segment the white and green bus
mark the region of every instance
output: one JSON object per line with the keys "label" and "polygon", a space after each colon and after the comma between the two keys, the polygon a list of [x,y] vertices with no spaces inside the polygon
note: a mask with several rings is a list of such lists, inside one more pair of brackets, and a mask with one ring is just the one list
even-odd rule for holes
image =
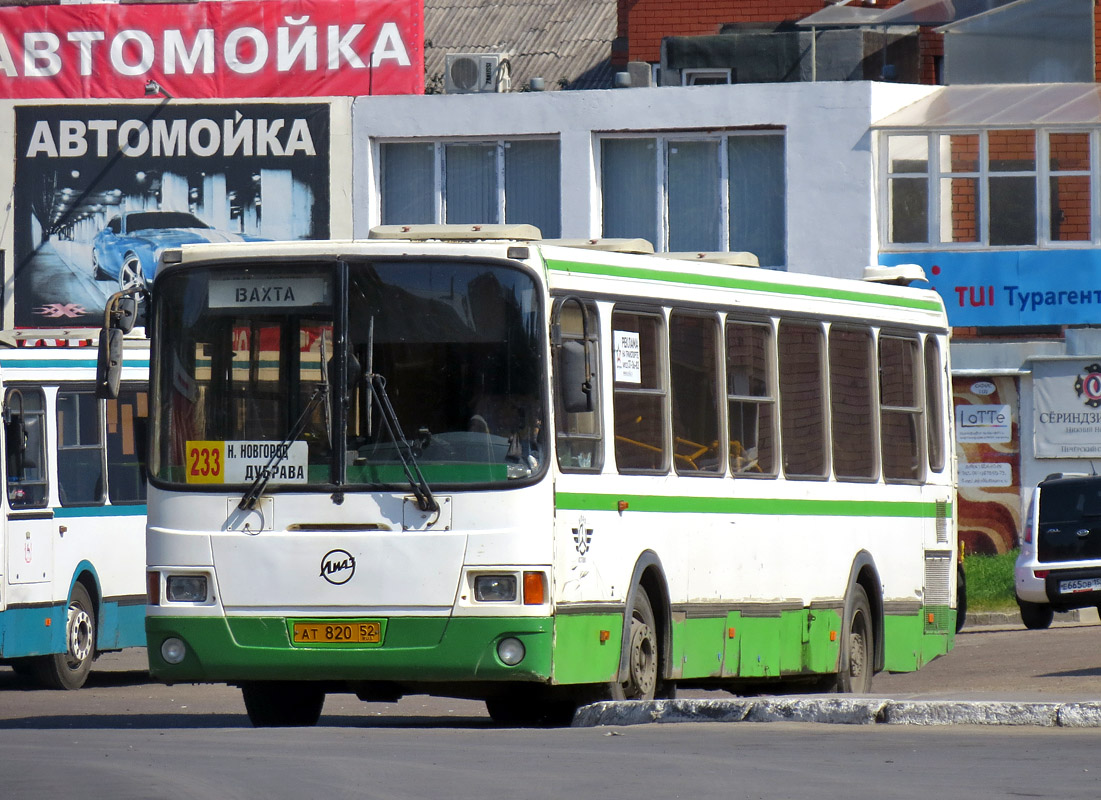
{"label": "white and green bus", "polygon": [[908,270],[879,270],[880,282],[845,281],[674,259],[543,242],[535,229],[446,228],[373,230],[371,240],[199,245],[165,251],[153,290],[147,636],[151,672],[163,682],[225,682],[241,686],[248,715],[255,725],[315,724],[331,691],[377,701],[414,693],[483,698],[495,720],[564,720],[578,704],[598,698],[664,698],[683,685],[758,692],[802,682],[827,690],[866,692],[876,671],[912,671],[953,647],[956,535],[946,315],[936,293],[899,286]]}
{"label": "white and green bus", "polygon": [[138,342],[129,354],[117,398],[107,401],[96,399],[96,351],[77,339],[34,339],[33,331],[17,341],[25,346],[0,350],[0,396],[2,400],[3,478],[5,490],[0,549],[0,662],[50,688],[75,689],[83,685],[94,659],[103,652],[145,646],[145,613],[144,549],[146,500],[145,463],[149,422],[148,349]]}

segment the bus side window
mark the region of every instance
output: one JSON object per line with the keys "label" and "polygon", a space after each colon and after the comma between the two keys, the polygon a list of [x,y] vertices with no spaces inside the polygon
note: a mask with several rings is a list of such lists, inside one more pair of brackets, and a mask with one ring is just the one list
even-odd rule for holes
{"label": "bus side window", "polygon": [[600,472],[603,460],[603,436],[602,432],[599,369],[599,340],[597,316],[593,304],[568,298],[556,302],[555,313],[562,343],[554,349],[555,393],[557,425],[556,448],[559,467],[564,471]]}
{"label": "bus side window", "polygon": [[718,474],[725,471],[721,429],[721,418],[719,394],[718,321],[715,316],[675,311],[670,316],[670,358],[674,467],[678,474]]}
{"label": "bus side window", "polygon": [[929,334],[925,340],[924,356],[925,368],[925,382],[928,449],[928,462],[930,469],[936,472],[942,472],[946,465],[944,441],[945,432],[944,425],[944,402],[943,395],[945,383],[943,379],[943,371],[939,345],[935,336]]}
{"label": "bus side window", "polygon": [[45,453],[44,418],[44,399],[41,390],[29,389],[12,389],[6,395],[4,409],[7,473],[7,493],[10,507],[14,509],[44,507],[48,500],[48,488]]}
{"label": "bus side window", "polygon": [[740,476],[774,476],[776,472],[776,404],[773,387],[773,355],[771,327],[766,324],[743,322],[728,318],[726,329],[726,363],[729,458],[731,472]]}
{"label": "bus side window", "polygon": [[922,370],[917,340],[881,334],[879,341],[880,419],[882,460],[884,478],[888,481],[917,481],[923,476],[923,440],[920,385]]}
{"label": "bus side window", "polygon": [[144,474],[148,438],[149,405],[147,392],[123,388],[117,400],[107,400],[106,408],[108,496],[111,503],[117,505],[145,503],[146,498],[146,484]]}
{"label": "bus side window", "polygon": [[621,473],[663,473],[669,470],[669,447],[666,435],[666,419],[668,415],[668,399],[663,358],[665,351],[662,318],[659,314],[617,310],[612,315],[614,363],[614,415],[616,464]]}
{"label": "bus side window", "polygon": [[849,327],[835,324],[831,326],[828,341],[833,465],[835,476],[841,480],[874,480],[878,475],[874,418],[874,380],[873,341],[871,329],[864,327]]}
{"label": "bus side window", "polygon": [[62,506],[99,505],[103,503],[105,494],[103,437],[99,402],[94,393],[87,391],[81,392],[59,391],[57,397],[58,488]]}
{"label": "bus side window", "polygon": [[826,478],[829,470],[827,446],[825,368],[823,353],[823,338],[821,326],[817,323],[807,323],[782,320],[779,327],[778,346],[782,448],[785,475],[790,478]]}

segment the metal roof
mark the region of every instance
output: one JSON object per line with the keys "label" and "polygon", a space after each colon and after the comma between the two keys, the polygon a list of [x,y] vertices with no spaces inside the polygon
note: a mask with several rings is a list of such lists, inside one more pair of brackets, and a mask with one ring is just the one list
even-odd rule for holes
{"label": "metal roof", "polygon": [[547,90],[561,88],[564,81],[569,88],[611,88],[615,71],[610,64],[611,46],[616,34],[616,0],[430,0],[425,0],[425,58],[426,80],[431,85],[435,77],[441,92],[446,53],[506,53],[510,59],[512,91],[527,87],[530,77],[544,77]]}
{"label": "metal roof", "polygon": [[911,105],[891,114],[875,123],[875,128],[941,128],[964,127],[979,128],[1053,126],[1084,126],[1101,124],[1101,86],[1090,83],[1059,83],[1053,84],[960,85],[942,87]]}

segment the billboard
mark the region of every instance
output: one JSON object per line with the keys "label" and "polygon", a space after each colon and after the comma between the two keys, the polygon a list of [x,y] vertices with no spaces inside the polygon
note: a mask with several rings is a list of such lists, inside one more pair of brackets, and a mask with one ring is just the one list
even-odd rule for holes
{"label": "billboard", "polygon": [[16,136],[14,204],[14,323],[17,328],[64,328],[102,325],[104,303],[112,293],[135,282],[152,282],[160,249],[191,242],[266,239],[291,240],[329,237],[330,109],[325,103],[159,104],[17,106],[15,110]]}
{"label": "billboard", "polygon": [[965,252],[939,251],[879,254],[879,263],[886,265],[914,263],[923,266],[928,280],[944,301],[950,324],[954,326],[1011,327],[1074,325],[1095,325],[1101,312],[1101,249],[1044,249],[1019,251],[982,249]]}
{"label": "billboard", "polygon": [[267,2],[237,0],[231,2],[41,5],[0,7],[0,98],[140,98],[146,95],[146,84],[153,80],[174,98],[355,96],[377,94],[423,94],[423,4],[410,0],[274,0]]}

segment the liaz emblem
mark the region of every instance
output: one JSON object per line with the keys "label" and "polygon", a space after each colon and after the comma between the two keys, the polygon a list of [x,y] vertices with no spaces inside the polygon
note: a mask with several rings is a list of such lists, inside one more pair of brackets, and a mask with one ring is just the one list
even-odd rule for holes
{"label": "liaz emblem", "polygon": [[342,549],[335,549],[330,551],[322,558],[320,576],[330,583],[336,585],[346,584],[354,575],[356,563],[355,558],[349,553]]}
{"label": "liaz emblem", "polygon": [[593,532],[592,527],[586,527],[586,518],[582,515],[579,519],[578,526],[572,529],[573,539],[575,543],[575,547],[582,561],[586,555],[590,548]]}

